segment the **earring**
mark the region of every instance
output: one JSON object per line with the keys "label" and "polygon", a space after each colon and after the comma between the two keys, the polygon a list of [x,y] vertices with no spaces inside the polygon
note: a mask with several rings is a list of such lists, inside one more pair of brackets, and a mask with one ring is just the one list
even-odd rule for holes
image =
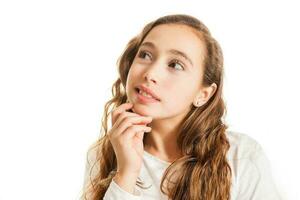
{"label": "earring", "polygon": [[199,107],[201,103],[200,100],[197,100],[196,105],[194,106]]}

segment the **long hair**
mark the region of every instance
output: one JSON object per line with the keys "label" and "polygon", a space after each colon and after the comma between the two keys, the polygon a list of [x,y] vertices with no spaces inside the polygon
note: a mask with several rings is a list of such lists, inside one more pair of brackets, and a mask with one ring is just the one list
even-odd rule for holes
{"label": "long hair", "polygon": [[[200,107],[191,106],[190,110],[181,122],[177,142],[183,156],[171,163],[163,174],[160,189],[169,199],[176,200],[230,200],[231,179],[232,173],[226,157],[230,145],[225,132],[228,127],[222,119],[226,113],[226,107],[222,95],[224,70],[223,67],[223,53],[217,41],[212,37],[210,32],[206,26],[200,21],[194,17],[183,14],[176,15],[169,15],[161,17],[149,23],[143,28],[142,32],[129,41],[124,51],[117,61],[119,77],[114,83],[112,87],[112,98],[104,105],[104,114],[102,118],[101,135],[94,145],[88,152],[94,148],[96,149],[96,160],[90,172],[89,183],[85,189],[83,195],[84,199],[95,200],[103,199],[105,193],[116,172],[117,162],[113,148],[107,136],[108,118],[113,110],[120,105],[127,102],[127,96],[125,90],[126,82],[129,71],[140,45],[149,32],[156,26],[164,24],[177,24],[189,26],[199,37],[205,43],[204,74],[202,80],[203,86],[209,86],[213,83],[217,84],[217,89],[207,102]],[[136,185],[142,189],[146,189],[143,185],[143,181],[138,179]],[[92,170],[96,170],[95,176],[91,177]],[[96,164],[100,167],[95,168]]]}

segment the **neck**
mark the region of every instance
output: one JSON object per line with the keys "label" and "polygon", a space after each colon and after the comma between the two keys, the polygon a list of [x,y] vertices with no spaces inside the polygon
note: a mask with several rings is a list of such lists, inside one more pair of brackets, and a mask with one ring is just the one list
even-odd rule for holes
{"label": "neck", "polygon": [[152,131],[149,133],[145,133],[144,143],[145,143],[144,149],[148,152],[158,157],[163,160],[168,161],[166,162],[171,162],[181,157],[181,154],[178,147],[177,143],[178,131],[178,127],[173,125],[175,124],[173,123],[165,123],[167,122],[161,123],[163,122],[159,123],[157,121],[153,121],[150,125],[152,127]]}

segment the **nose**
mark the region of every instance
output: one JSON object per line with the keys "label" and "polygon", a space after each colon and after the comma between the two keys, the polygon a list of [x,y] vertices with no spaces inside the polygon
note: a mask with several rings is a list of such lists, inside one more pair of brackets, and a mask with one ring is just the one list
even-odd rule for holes
{"label": "nose", "polygon": [[145,74],[145,79],[148,81],[146,82],[150,81],[154,83],[156,83],[157,82],[155,78],[153,78],[152,73],[149,73],[149,72]]}
{"label": "nose", "polygon": [[154,63],[148,67],[144,75],[144,78],[148,81],[146,82],[150,81],[154,83],[158,83],[157,82],[159,76],[162,72],[162,70],[160,65],[157,61],[157,63]]}

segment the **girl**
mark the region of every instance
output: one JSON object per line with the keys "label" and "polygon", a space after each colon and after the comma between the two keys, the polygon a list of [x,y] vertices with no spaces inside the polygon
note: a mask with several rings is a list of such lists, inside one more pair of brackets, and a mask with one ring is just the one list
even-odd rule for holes
{"label": "girl", "polygon": [[[146,25],[140,34],[130,40],[118,62],[119,78],[114,84],[112,92],[113,98],[105,104],[105,112],[103,117],[101,131],[105,134],[89,149],[91,160],[88,159],[82,199],[89,200],[156,200],[161,199],[184,200],[224,200],[235,199],[244,200],[253,199],[276,200],[280,198],[273,181],[268,160],[259,144],[247,135],[240,133],[228,131],[223,119],[226,109],[222,96],[223,80],[223,58],[220,46],[210,33],[206,26],[194,17],[186,15],[168,15],[160,18]],[[109,116],[111,116],[111,128],[107,129]]]}

